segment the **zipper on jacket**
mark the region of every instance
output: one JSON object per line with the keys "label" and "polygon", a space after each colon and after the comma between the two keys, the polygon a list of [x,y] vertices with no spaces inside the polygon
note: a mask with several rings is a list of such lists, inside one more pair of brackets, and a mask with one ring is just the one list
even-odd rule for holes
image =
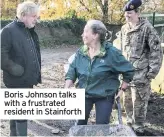
{"label": "zipper on jacket", "polygon": [[89,79],[90,76],[92,71],[92,65],[95,60],[95,56],[93,59],[88,58],[89,60],[89,70],[88,68],[89,72],[89,77],[88,75],[86,84],[85,89],[87,89],[88,84],[90,80]]}
{"label": "zipper on jacket", "polygon": [[31,45],[33,54],[36,59],[37,65],[34,66],[38,66],[36,67],[40,70],[38,71],[41,72],[41,70],[38,58],[35,47],[36,47],[31,35],[29,31],[26,29],[27,34],[30,40]]}

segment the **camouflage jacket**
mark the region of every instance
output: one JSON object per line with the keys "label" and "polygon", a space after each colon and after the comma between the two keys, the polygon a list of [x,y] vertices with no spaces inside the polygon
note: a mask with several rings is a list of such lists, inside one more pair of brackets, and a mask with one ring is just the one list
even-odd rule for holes
{"label": "camouflage jacket", "polygon": [[129,24],[128,23],[122,26],[121,31],[121,42],[122,46],[123,54],[133,65],[135,69],[135,74],[133,78],[133,83],[136,84],[145,84],[155,78],[159,71],[162,64],[162,61],[163,57],[160,39],[156,31],[152,25],[146,20],[140,18],[140,22],[132,29],[131,29]]}

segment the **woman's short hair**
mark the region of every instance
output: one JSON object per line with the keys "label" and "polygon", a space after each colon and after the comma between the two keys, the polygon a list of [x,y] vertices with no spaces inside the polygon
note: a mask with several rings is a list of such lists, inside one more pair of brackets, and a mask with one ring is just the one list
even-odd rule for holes
{"label": "woman's short hair", "polygon": [[35,2],[30,1],[26,1],[24,2],[19,4],[17,8],[17,17],[20,18],[26,15],[31,15],[29,14],[37,13],[39,10],[39,6],[34,3]]}
{"label": "woman's short hair", "polygon": [[100,41],[101,43],[105,41],[107,33],[108,33],[108,31],[105,25],[99,20],[89,20],[87,23],[87,25],[89,25],[93,32],[94,33],[100,34],[99,35]]}

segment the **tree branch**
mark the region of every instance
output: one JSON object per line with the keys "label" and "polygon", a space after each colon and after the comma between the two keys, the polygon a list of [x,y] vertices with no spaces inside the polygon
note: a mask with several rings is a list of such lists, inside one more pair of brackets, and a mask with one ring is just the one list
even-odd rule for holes
{"label": "tree branch", "polygon": [[90,13],[91,13],[90,9],[84,4],[83,0],[81,0],[79,1],[81,5],[85,7],[86,10]]}

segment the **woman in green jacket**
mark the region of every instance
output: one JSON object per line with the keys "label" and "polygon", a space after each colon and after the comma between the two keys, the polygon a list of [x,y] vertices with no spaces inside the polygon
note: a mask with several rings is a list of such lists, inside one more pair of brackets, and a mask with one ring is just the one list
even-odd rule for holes
{"label": "woman in green jacket", "polygon": [[[79,120],[77,125],[86,125],[89,117],[90,112],[94,103],[96,108],[96,124],[108,124],[112,110],[112,105],[113,107],[115,93],[118,91],[116,98],[120,96],[127,87],[129,82],[133,79],[134,70],[132,66],[124,57],[118,49],[117,49],[110,43],[105,40],[106,35],[108,31],[105,26],[101,21],[97,20],[89,20],[86,25],[83,32],[82,36],[84,44],[81,48],[77,51],[73,61],[70,65],[67,73],[66,74],[66,79],[65,88],[70,88],[78,78],[78,88],[84,88],[86,93],[85,104],[85,120]],[[119,76],[121,73],[123,78],[122,84],[120,88]],[[120,90],[118,92],[119,86]]]}

